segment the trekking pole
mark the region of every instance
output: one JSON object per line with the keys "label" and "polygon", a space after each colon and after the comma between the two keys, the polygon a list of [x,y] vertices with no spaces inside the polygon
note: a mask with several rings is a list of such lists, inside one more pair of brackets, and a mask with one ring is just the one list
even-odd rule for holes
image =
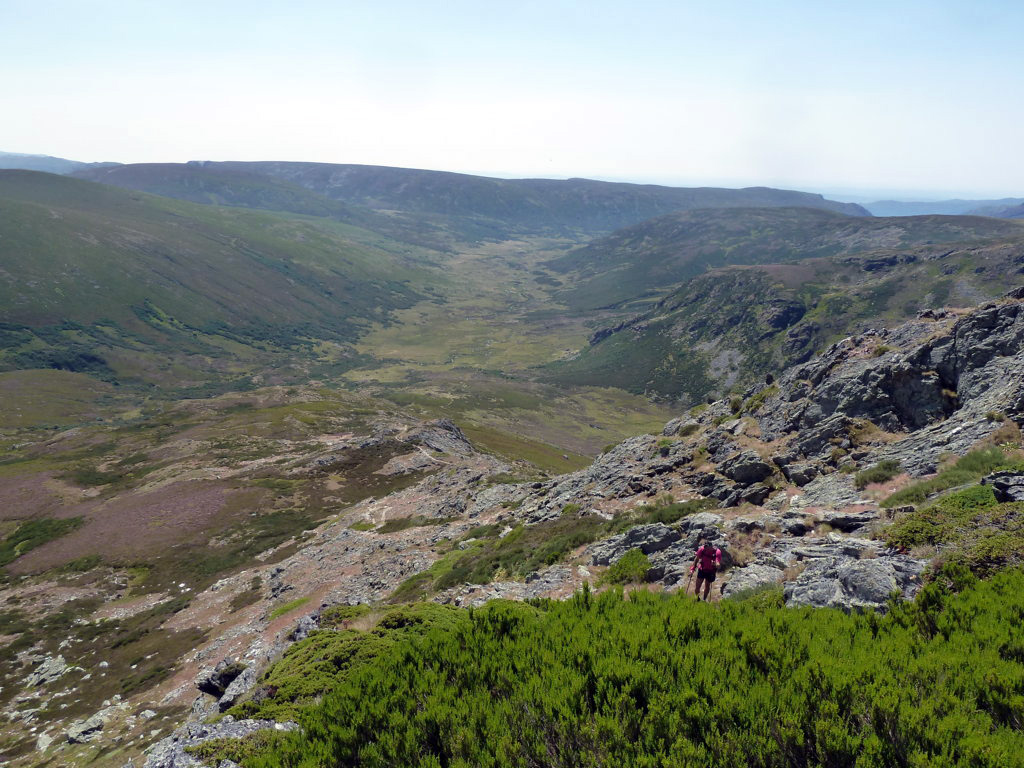
{"label": "trekking pole", "polygon": [[688,594],[690,583],[692,582],[693,576],[693,571],[691,570],[689,574],[689,576],[686,587],[684,591],[684,594]]}

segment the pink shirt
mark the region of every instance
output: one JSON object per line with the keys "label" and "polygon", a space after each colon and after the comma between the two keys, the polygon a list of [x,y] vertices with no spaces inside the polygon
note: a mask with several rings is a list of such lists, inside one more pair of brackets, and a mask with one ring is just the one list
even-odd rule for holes
{"label": "pink shirt", "polygon": [[706,554],[704,545],[697,550],[696,556],[698,561],[698,568],[705,571],[712,570],[716,570],[721,563],[721,550],[715,547],[713,561],[710,555],[710,548]]}

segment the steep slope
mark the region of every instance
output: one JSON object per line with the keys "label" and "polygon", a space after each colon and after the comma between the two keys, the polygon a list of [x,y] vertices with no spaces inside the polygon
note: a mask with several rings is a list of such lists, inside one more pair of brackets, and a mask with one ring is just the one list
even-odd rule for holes
{"label": "steep slope", "polygon": [[421,296],[411,283],[426,286],[433,280],[423,266],[406,256],[360,244],[342,226],[245,211],[194,205],[120,190],[76,179],[24,171],[2,171],[0,179],[0,319],[4,324],[3,362],[6,368],[44,367],[104,371],[108,376],[175,379],[171,364],[185,367],[181,379],[202,380],[223,362],[226,370],[246,371],[247,360],[323,340],[342,345],[355,340],[369,323],[386,321],[392,309],[408,306]]}
{"label": "steep slope", "polygon": [[715,269],[685,282],[646,312],[592,335],[589,346],[572,358],[546,368],[557,381],[594,384],[600,382],[633,391],[665,396],[692,403],[749,384],[807,358],[833,340],[872,327],[891,325],[936,306],[970,307],[1001,294],[1008,285],[1024,283],[1024,240],[1015,239],[970,245],[947,243],[913,246],[838,257],[806,259],[791,263]]}
{"label": "steep slope", "polygon": [[868,212],[856,205],[833,202],[815,194],[758,187],[736,190],[713,188],[679,188],[588,180],[500,179],[445,172],[375,166],[277,162],[205,162],[201,165],[264,175],[295,184],[344,202],[376,208],[448,216],[492,226],[499,233],[550,231],[565,233],[587,233],[606,232],[671,211],[696,208],[758,206],[806,206],[836,211],[854,216],[865,216]]}
{"label": "steep slope", "polygon": [[932,250],[1024,237],[1024,229],[1014,224],[977,217],[947,217],[933,216],[891,219],[857,218],[804,208],[763,208],[759,209],[690,211],[659,217],[615,232],[548,262],[548,267],[566,277],[571,286],[558,294],[572,308],[583,310],[615,305],[641,297],[662,294],[668,287],[711,268],[727,265],[789,262],[812,257],[831,257],[877,251],[886,257],[913,253],[920,248]]}

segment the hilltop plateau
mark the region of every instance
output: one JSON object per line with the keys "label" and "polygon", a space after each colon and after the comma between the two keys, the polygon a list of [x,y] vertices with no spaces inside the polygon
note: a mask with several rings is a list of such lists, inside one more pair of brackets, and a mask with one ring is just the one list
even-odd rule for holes
{"label": "hilltop plateau", "polygon": [[515,235],[539,233],[578,236],[610,231],[673,211],[703,208],[765,206],[803,206],[830,210],[853,216],[869,215],[861,206],[827,200],[820,195],[761,187],[742,189],[664,187],[581,179],[502,179],[438,171],[377,166],[287,162],[194,162],[184,167],[145,165],[80,171],[77,175],[92,180],[192,200],[197,179],[242,177],[266,179],[264,185],[273,182],[350,205],[427,217],[428,222],[440,217],[468,238],[505,239]]}

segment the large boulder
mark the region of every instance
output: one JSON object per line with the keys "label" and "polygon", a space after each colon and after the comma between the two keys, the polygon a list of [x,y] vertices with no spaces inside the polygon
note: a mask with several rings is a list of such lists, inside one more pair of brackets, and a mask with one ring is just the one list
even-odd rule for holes
{"label": "large boulder", "polygon": [[590,549],[593,565],[608,565],[616,561],[632,549],[639,549],[646,554],[651,554],[667,548],[681,538],[679,533],[659,523],[635,526],[624,533],[594,544]]}
{"label": "large boulder", "polygon": [[246,668],[245,664],[229,657],[219,662],[214,668],[205,670],[198,675],[195,682],[197,688],[201,691],[220,699],[231,684]]}
{"label": "large boulder", "polygon": [[754,564],[728,572],[728,578],[721,589],[723,597],[735,596],[739,593],[757,589],[765,586],[781,583],[783,578],[783,570],[769,565]]}
{"label": "large boulder", "polygon": [[787,480],[797,486],[801,487],[808,484],[820,473],[817,465],[807,462],[796,462],[782,467],[782,471]]}
{"label": "large boulder", "polygon": [[24,683],[26,687],[32,688],[48,684],[55,681],[64,675],[71,669],[61,654],[56,656],[48,656],[26,677]]}
{"label": "large boulder", "polygon": [[788,606],[834,607],[847,611],[860,608],[884,609],[890,595],[896,594],[905,599],[911,599],[920,587],[920,575],[926,565],[926,561],[919,561],[905,556],[891,555],[884,557],[861,560],[845,557],[826,557],[810,560],[796,580],[785,585],[785,601]]}
{"label": "large boulder", "polygon": [[1024,501],[1024,472],[1014,471],[1000,471],[987,476],[980,482],[991,487],[997,500],[1001,503]]}
{"label": "large boulder", "polygon": [[744,451],[727,459],[719,465],[719,471],[727,477],[741,485],[750,485],[758,483],[767,478],[773,473],[773,466],[751,451]]}
{"label": "large boulder", "polygon": [[878,517],[877,513],[872,511],[848,512],[843,512],[829,511],[822,514],[822,521],[835,529],[846,533],[850,533],[869,525],[876,521]]}

